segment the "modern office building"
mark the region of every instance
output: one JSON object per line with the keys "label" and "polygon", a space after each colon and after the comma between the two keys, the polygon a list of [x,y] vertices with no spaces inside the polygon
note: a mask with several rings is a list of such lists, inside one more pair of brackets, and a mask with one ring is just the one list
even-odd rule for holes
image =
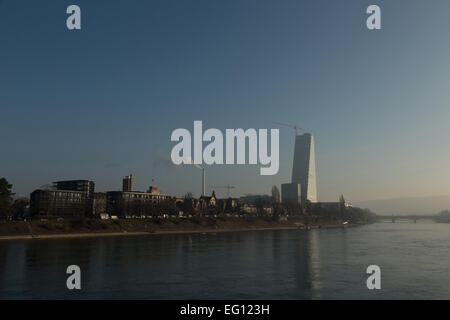
{"label": "modern office building", "polygon": [[56,189],[58,190],[62,190],[77,191],[84,192],[87,194],[88,198],[93,199],[94,193],[95,184],[93,181],[85,180],[68,180],[66,181],[59,181],[55,182]]}
{"label": "modern office building", "polygon": [[39,216],[65,217],[84,216],[92,216],[94,195],[94,182],[86,180],[71,180],[67,181],[59,181],[54,183],[54,188],[42,190],[35,190],[30,197],[30,210],[32,215]]}
{"label": "modern office building", "polygon": [[[162,194],[159,189],[158,192],[141,192],[137,191],[131,192],[116,191],[106,192],[106,211],[111,215],[117,216],[136,215],[150,215],[151,212],[154,206],[160,202],[171,198],[170,196]],[[154,190],[157,187],[153,186]]]}
{"label": "modern office building", "polygon": [[92,215],[93,209],[94,200],[94,196],[95,182],[88,180],[68,180],[64,181],[59,181],[55,182],[56,188],[58,190],[76,191],[85,193],[86,204],[86,208],[85,212],[86,216]]}
{"label": "modern office building", "polygon": [[292,177],[292,184],[296,185],[301,184],[301,200],[303,204],[307,200],[313,203],[317,202],[316,175],[315,162],[314,139],[312,134],[306,133],[305,134],[296,136],[294,154]]}
{"label": "modern office building", "polygon": [[123,180],[123,184],[122,189],[123,192],[132,192],[133,190],[133,176],[131,173],[128,177],[127,175]]}
{"label": "modern office building", "polygon": [[102,192],[97,192],[95,193],[94,194],[93,213],[94,216],[99,217],[101,214],[106,213],[106,193]]}
{"label": "modern office building", "polygon": [[287,183],[281,185],[281,193],[282,203],[285,205],[300,205],[301,203],[301,184]]}
{"label": "modern office building", "polygon": [[31,193],[30,200],[31,213],[33,216],[50,217],[80,217],[85,216],[87,203],[86,194],[78,191],[60,190],[36,190]]}

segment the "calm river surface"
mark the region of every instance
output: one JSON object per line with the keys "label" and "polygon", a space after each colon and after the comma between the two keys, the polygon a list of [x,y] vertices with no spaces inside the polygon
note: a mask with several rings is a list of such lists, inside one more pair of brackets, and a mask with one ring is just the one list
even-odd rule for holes
{"label": "calm river surface", "polygon": [[[138,236],[100,238],[0,241],[0,299],[243,299],[450,299],[450,224],[440,224],[429,221],[419,221],[415,224],[411,222],[381,223],[349,229],[290,230],[238,232],[227,233]],[[66,288],[66,267],[73,264],[81,266],[82,289],[70,291]],[[366,286],[366,267],[373,264],[381,266],[381,290],[368,290]]]}

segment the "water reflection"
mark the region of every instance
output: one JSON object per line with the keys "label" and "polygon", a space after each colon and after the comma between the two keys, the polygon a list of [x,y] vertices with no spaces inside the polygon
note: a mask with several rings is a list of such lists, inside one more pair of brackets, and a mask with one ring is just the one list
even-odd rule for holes
{"label": "water reflection", "polygon": [[[244,298],[251,299],[255,298],[304,299],[318,295],[312,293],[320,288],[318,275],[320,270],[318,239],[316,232],[296,231],[264,231],[208,234],[160,235],[161,236],[43,240],[3,242],[0,247],[0,270],[1,298],[54,298],[58,299],[71,298],[124,298],[157,299]],[[69,291],[65,288],[66,268],[72,264],[79,265],[82,271],[82,291]]]}
{"label": "water reflection", "polygon": [[[442,245],[450,234],[448,226],[417,224],[406,225],[396,224],[380,224],[353,229],[319,230],[290,230],[201,234],[160,235],[99,238],[20,241],[0,241],[0,298],[57,299],[81,298],[118,299],[304,299],[335,298],[390,298],[437,297],[447,292],[450,297],[450,289],[442,285],[450,280],[450,276],[446,271],[450,263],[450,248]],[[374,263],[380,265],[384,273],[382,292],[368,291],[365,285],[367,266]],[[82,291],[70,291],[66,289],[66,267],[72,264],[80,265],[82,272]],[[426,243],[426,249],[416,243]]]}

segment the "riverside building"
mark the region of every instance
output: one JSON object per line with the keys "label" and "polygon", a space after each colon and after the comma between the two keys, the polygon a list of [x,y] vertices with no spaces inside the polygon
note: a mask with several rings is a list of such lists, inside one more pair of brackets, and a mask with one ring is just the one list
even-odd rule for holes
{"label": "riverside building", "polygon": [[49,189],[39,189],[32,192],[30,198],[30,210],[32,215],[44,217],[74,217],[91,216],[93,211],[94,191],[94,182],[87,180],[69,180],[55,182],[53,187]]}

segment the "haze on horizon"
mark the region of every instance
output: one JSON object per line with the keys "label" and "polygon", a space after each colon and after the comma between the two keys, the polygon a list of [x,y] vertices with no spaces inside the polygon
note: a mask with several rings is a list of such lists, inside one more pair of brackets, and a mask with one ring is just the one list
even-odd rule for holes
{"label": "haze on horizon", "polygon": [[[201,185],[201,171],[193,167],[174,168],[165,164],[173,144],[169,136],[176,127],[192,130],[193,120],[202,120],[205,128],[276,128],[273,121],[298,124],[314,134],[315,142],[318,197],[320,201],[335,201],[341,193],[349,202],[407,197],[426,197],[450,193],[450,148],[448,148],[450,115],[450,43],[445,40],[450,29],[449,1],[440,0],[431,2],[402,0],[380,3],[382,11],[382,31],[368,31],[365,26],[365,10],[372,1],[304,1],[290,0],[210,1],[180,2],[175,0],[94,2],[83,0],[76,1],[82,11],[82,31],[74,32],[65,29],[67,1],[0,1],[0,134],[3,138],[0,174],[13,183],[16,194],[28,196],[31,191],[49,182],[66,179],[89,179],[95,181],[97,191],[119,190],[123,176],[134,173],[137,190],[145,190],[154,183],[165,193],[182,195],[189,191],[199,196]],[[269,194],[271,186],[290,181],[294,141],[294,131],[280,127],[280,172],[274,176],[259,176],[259,166],[207,166],[207,185],[235,185],[232,195]],[[216,189],[218,196],[225,196],[227,189]]]}

